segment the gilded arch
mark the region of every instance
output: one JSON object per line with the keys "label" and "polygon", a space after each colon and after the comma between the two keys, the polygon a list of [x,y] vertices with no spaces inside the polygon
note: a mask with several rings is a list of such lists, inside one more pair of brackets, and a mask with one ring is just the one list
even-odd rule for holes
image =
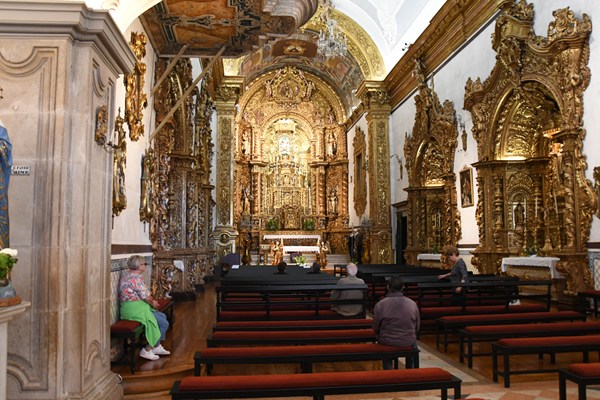
{"label": "gilded arch", "polygon": [[[345,251],[348,222],[348,161],[345,129],[340,122],[345,120],[346,116],[343,105],[336,93],[326,82],[314,75],[294,66],[288,66],[262,75],[250,83],[248,89],[240,99],[240,108],[236,119],[234,193],[244,193],[244,188],[248,188],[251,200],[250,215],[255,241],[267,229],[294,231],[306,230],[312,226],[329,240],[333,252]],[[234,220],[237,225],[244,220],[244,198],[234,199]]]}
{"label": "gilded arch", "polygon": [[454,156],[458,142],[458,132],[454,107],[453,103],[447,100],[442,104],[433,90],[427,86],[423,71],[421,60],[415,60],[414,75],[419,83],[419,92],[415,97],[416,113],[412,136],[406,138],[404,152],[409,182],[407,189],[408,195],[408,224],[407,247],[404,253],[408,263],[417,263],[416,257],[419,253],[438,252],[446,245],[456,245],[461,236],[460,217],[457,206],[456,176],[454,172]]}
{"label": "gilded arch", "polygon": [[[476,213],[480,243],[474,252],[473,264],[482,272],[499,272],[502,257],[532,252],[559,257],[558,271],[565,276],[567,285],[565,294],[574,294],[592,284],[585,248],[597,199],[590,182],[585,178],[586,161],[582,149],[585,132],[582,126],[583,94],[589,83],[590,75],[588,64],[591,23],[586,13],[579,20],[568,7],[554,11],[555,20],[549,24],[547,37],[536,36],[533,31],[533,6],[522,1],[517,4],[506,6],[497,21],[492,45],[498,54],[496,65],[485,82],[469,79],[466,84],[465,108],[473,114],[473,133],[478,145],[477,179],[478,201]],[[532,272],[528,277],[538,277]]]}

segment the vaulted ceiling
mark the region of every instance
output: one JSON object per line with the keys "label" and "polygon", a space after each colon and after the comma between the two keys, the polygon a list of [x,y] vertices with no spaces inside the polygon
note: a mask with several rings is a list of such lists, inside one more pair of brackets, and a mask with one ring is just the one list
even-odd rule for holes
{"label": "vaulted ceiling", "polygon": [[348,111],[358,103],[354,91],[363,80],[383,80],[409,45],[408,41],[416,39],[445,0],[410,1],[406,0],[335,0],[332,15],[338,23],[338,29],[348,38],[348,54],[343,57],[326,58],[318,53],[316,43],[319,31],[325,29],[319,0],[164,0],[151,7],[139,17],[159,57],[170,57],[178,53],[185,46],[184,57],[212,57],[224,46],[224,69],[226,74],[246,76],[246,83],[282,65],[293,65],[324,80],[334,87]]}

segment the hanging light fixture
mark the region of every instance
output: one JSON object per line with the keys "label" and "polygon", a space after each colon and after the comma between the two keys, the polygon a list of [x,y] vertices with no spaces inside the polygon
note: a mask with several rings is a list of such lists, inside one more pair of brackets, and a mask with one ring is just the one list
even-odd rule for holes
{"label": "hanging light fixture", "polygon": [[317,43],[318,52],[326,58],[341,57],[345,56],[347,49],[347,37],[337,30],[337,21],[331,17],[330,12],[333,7],[331,0],[323,0],[322,5],[323,10],[321,15],[321,19],[325,26],[325,31],[320,31]]}

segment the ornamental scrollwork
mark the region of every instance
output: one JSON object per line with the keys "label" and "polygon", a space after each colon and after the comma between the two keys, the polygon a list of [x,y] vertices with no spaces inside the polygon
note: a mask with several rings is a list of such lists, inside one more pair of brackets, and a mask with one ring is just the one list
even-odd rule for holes
{"label": "ornamental scrollwork", "polygon": [[133,72],[125,76],[124,83],[126,89],[125,100],[125,116],[129,129],[129,136],[132,141],[137,141],[144,134],[143,111],[147,106],[147,96],[144,91],[146,65],[142,61],[146,54],[146,48],[147,39],[144,33],[131,32],[131,38],[130,45],[137,59]]}
{"label": "ornamental scrollwork", "polygon": [[119,113],[116,118],[115,123],[115,142],[112,146],[114,155],[113,160],[113,179],[112,206],[113,216],[118,216],[127,206],[127,201],[125,181],[126,156],[127,148],[125,131],[123,127],[124,121],[120,114],[120,108]]}

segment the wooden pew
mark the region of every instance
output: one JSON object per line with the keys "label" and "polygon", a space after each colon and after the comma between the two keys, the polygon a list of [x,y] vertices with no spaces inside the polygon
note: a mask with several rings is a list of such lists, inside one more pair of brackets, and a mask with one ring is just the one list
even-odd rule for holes
{"label": "wooden pew", "polygon": [[479,325],[525,324],[535,322],[586,321],[586,315],[573,311],[548,311],[544,312],[535,312],[517,313],[495,314],[470,315],[450,316],[437,318],[438,330],[436,334],[436,344],[439,350],[441,339],[443,336],[444,351],[447,351],[448,342],[448,335],[456,332],[468,326]]}
{"label": "wooden pew", "polygon": [[361,319],[356,318],[346,319],[337,319],[327,320],[301,320],[279,321],[219,321],[213,327],[213,331],[257,331],[298,330],[345,329],[367,329],[372,327],[372,319],[367,318]]}
{"label": "wooden pew", "polygon": [[195,363],[194,374],[198,377],[201,373],[201,366],[206,365],[206,374],[210,375],[213,364],[253,364],[276,363],[300,363],[302,373],[311,373],[313,363],[320,362],[334,362],[380,360],[393,360],[395,369],[398,369],[398,357],[414,359],[417,369],[419,365],[418,350],[411,347],[399,347],[387,346],[374,343],[364,344],[343,344],[291,346],[230,347],[210,348],[195,353],[194,357]]}
{"label": "wooden pew", "polygon": [[[523,370],[515,371],[510,369],[510,355],[516,355],[543,354],[548,353],[551,357],[550,361],[554,364],[556,353],[564,353],[581,352],[583,356],[583,363],[589,362],[589,351],[598,351],[600,348],[600,335],[580,336],[545,337],[523,338],[514,338],[502,339],[496,342],[492,343],[492,365],[493,381],[498,383],[498,376],[502,376],[504,380],[504,385],[506,388],[510,387],[510,376],[518,374],[556,372],[558,368],[545,369]],[[503,360],[503,367],[500,371],[498,360],[501,356]]]}
{"label": "wooden pew", "polygon": [[376,334],[370,327],[369,329],[316,330],[286,331],[219,331],[215,332],[207,340],[207,347],[230,346],[265,345],[298,345],[319,344],[376,342]]}
{"label": "wooden pew", "polygon": [[567,400],[566,385],[566,381],[570,380],[578,385],[578,400],[586,400],[586,387],[590,385],[600,385],[600,363],[577,363],[571,364],[565,369],[559,369],[559,400]]}
{"label": "wooden pew", "polygon": [[[240,307],[246,307],[248,312],[259,311],[254,314],[248,314],[249,318],[261,317],[260,311],[264,313],[262,319],[269,319],[278,311],[311,311],[314,318],[319,318],[320,314],[325,314],[328,318],[338,315],[329,309],[335,304],[360,304],[363,311],[355,317],[360,318],[366,318],[367,285],[349,284],[345,285],[329,284],[316,285],[308,284],[299,285],[295,284],[288,285],[222,285],[216,287],[217,297],[217,321],[222,320],[222,313],[228,310],[244,313]],[[333,290],[345,290],[362,291],[362,299],[331,300],[330,295]],[[252,301],[231,299],[235,295],[256,296],[256,300]]]}
{"label": "wooden pew", "polygon": [[421,368],[415,369],[333,372],[321,372],[309,374],[288,374],[254,375],[251,380],[246,376],[191,376],[175,382],[170,392],[173,400],[240,398],[301,397],[311,397],[315,400],[322,400],[329,395],[432,390],[440,390],[441,400],[448,400],[448,390],[453,390],[455,399],[459,399],[461,395],[461,380],[448,372],[440,368]]}
{"label": "wooden pew", "polygon": [[505,338],[528,337],[569,336],[592,334],[600,334],[600,321],[590,321],[584,322],[577,321],[573,322],[562,322],[500,325],[474,326],[469,326],[458,331],[459,337],[459,354],[460,362],[463,363],[466,356],[468,367],[472,368],[473,357],[491,355],[491,352],[485,353],[482,352],[478,353],[473,353],[473,343],[476,342],[497,340]]}

